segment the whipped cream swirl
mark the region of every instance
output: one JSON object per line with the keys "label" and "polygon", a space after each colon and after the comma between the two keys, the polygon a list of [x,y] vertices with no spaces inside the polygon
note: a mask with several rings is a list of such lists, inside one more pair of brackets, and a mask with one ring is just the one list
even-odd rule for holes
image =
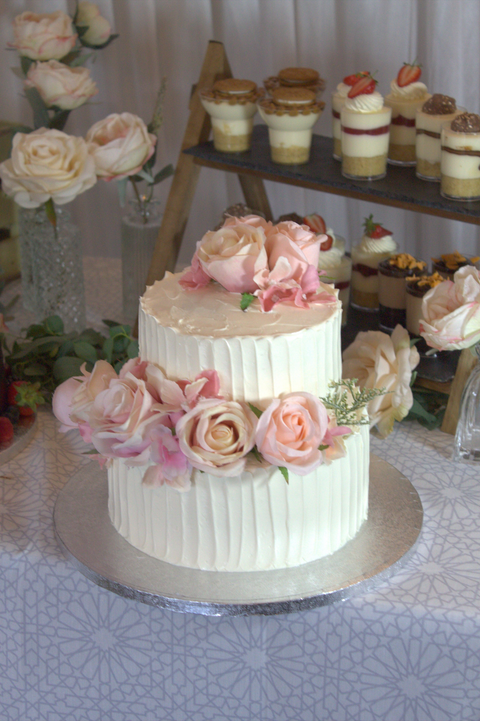
{"label": "whipped cream swirl", "polygon": [[346,98],[351,88],[352,87],[342,82],[337,85],[335,93],[343,98]]}
{"label": "whipped cream swirl", "polygon": [[372,238],[364,234],[358,247],[362,251],[366,253],[384,253],[396,251],[397,245],[392,236],[393,235],[387,235],[377,239]]}
{"label": "whipped cream swirl", "polygon": [[428,92],[427,87],[423,82],[413,82],[401,88],[395,80],[392,80],[390,84],[391,92],[393,96],[406,100],[422,99]]}
{"label": "whipped cream swirl", "polygon": [[332,247],[328,250],[324,251],[320,251],[318,263],[318,269],[322,269],[325,270],[330,268],[334,268],[340,265],[343,259],[345,251],[345,239],[339,236],[336,236],[331,228],[327,228],[326,233],[333,238],[333,242]]}
{"label": "whipped cream swirl", "polygon": [[364,113],[376,112],[382,109],[383,105],[383,97],[377,90],[369,94],[361,94],[353,98],[347,98],[345,102],[345,108],[346,108],[355,112]]}

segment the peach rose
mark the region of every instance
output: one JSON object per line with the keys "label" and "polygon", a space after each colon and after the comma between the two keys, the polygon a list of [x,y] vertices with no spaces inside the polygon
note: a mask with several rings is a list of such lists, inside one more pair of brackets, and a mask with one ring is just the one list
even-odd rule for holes
{"label": "peach rose", "polygon": [[86,0],[80,0],[75,18],[75,25],[79,28],[88,28],[80,37],[80,42],[88,46],[95,47],[100,47],[107,43],[111,34],[111,27],[108,21],[101,15],[98,7],[93,3]]}
{"label": "peach rose", "polygon": [[44,14],[37,14],[33,12],[26,11],[14,18],[13,24],[14,42],[10,45],[16,48],[20,55],[31,59],[40,61],[63,58],[74,48],[77,36],[72,25],[71,18],[65,13],[60,11]]}
{"label": "peach rose", "polygon": [[141,118],[130,113],[112,114],[94,124],[87,133],[86,138],[88,149],[95,163],[97,175],[106,181],[117,180],[136,174],[153,154],[156,141],[155,135],[149,133],[147,127]]}
{"label": "peach rose", "polygon": [[265,233],[262,227],[256,227],[250,224],[240,223],[223,227],[217,231],[208,231],[197,245],[196,255],[204,272],[211,278],[217,281],[229,292],[253,292],[258,288],[254,280],[256,274],[267,267],[267,256],[265,250]]}
{"label": "peach rose", "polygon": [[220,401],[214,398],[200,399],[196,406],[182,417],[176,425],[176,431],[179,441],[179,447],[193,467],[215,476],[230,477],[241,474],[245,468],[246,460],[245,456],[253,447],[257,419],[253,412],[244,404],[232,401]]}
{"label": "peach rose", "polygon": [[32,64],[27,74],[27,79],[24,84],[26,88],[32,87],[36,88],[47,107],[55,106],[63,110],[72,110],[82,105],[91,97],[98,93],[98,88],[90,76],[90,71],[84,67],[70,67],[54,59],[47,62]]}
{"label": "peach rose", "polygon": [[469,347],[480,341],[480,272],[472,266],[465,266],[457,271],[454,276],[454,281],[447,280],[427,292],[422,303],[422,313],[423,317],[420,321],[420,332],[430,346],[439,350],[455,350]]}
{"label": "peach rose", "polygon": [[284,221],[273,227],[267,238],[265,246],[268,257],[268,266],[272,271],[280,258],[286,259],[291,267],[290,277],[299,282],[308,266],[312,265],[317,269],[321,243],[326,240],[326,236],[318,236],[305,225],[300,225],[292,221]]}
{"label": "peach rose", "polygon": [[180,449],[178,439],[173,436],[171,429],[160,424],[152,426],[149,435],[151,441],[150,452],[150,458],[154,465],[149,466],[144,475],[143,482],[146,486],[157,487],[166,484],[181,491],[188,491],[191,486],[191,467],[186,457]]}
{"label": "peach rose", "polygon": [[29,134],[18,133],[14,134],[11,158],[0,164],[0,177],[2,181],[2,189],[22,207],[29,208],[38,207],[50,199],[59,205],[72,201],[76,196],[92,187],[96,182],[95,166],[93,160],[88,153],[85,140],[51,129],[41,128]]}
{"label": "peach rose", "polygon": [[385,388],[387,393],[372,400],[367,407],[371,427],[376,425],[380,434],[385,438],[393,429],[394,420],[400,421],[407,415],[413,403],[413,395],[410,385],[412,372],[419,362],[419,354],[415,347],[410,348],[410,340],[408,331],[398,324],[391,335],[377,331],[358,332],[354,342],[343,352],[343,367],[342,374],[344,378],[357,379],[359,388]]}
{"label": "peach rose", "polygon": [[265,459],[273,465],[285,468],[300,476],[306,475],[323,463],[324,459],[319,446],[323,445],[325,436],[328,430],[329,420],[325,407],[319,399],[308,393],[293,393],[285,395],[282,399],[274,399],[258,420],[255,440],[258,450]]}
{"label": "peach rose", "polygon": [[271,221],[267,221],[262,217],[257,215],[251,215],[236,217],[238,216],[228,216],[225,220],[223,227],[229,227],[241,224],[246,224],[251,225],[258,228],[262,228],[267,236],[270,231],[274,227]]}

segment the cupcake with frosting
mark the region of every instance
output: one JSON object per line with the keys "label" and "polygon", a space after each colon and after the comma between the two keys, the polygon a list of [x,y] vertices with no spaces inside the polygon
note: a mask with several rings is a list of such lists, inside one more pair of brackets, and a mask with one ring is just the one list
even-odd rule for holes
{"label": "cupcake with frosting", "polygon": [[379,290],[378,267],[380,262],[389,258],[397,251],[397,243],[393,240],[392,232],[373,220],[372,214],[364,221],[364,233],[359,244],[352,247],[351,255],[352,260],[351,298],[352,306],[371,311],[377,311],[379,307]]}

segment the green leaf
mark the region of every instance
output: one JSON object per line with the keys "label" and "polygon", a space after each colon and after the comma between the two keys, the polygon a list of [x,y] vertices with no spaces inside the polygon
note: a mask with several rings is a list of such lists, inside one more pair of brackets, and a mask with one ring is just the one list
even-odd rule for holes
{"label": "green leaf", "polygon": [[138,341],[132,340],[129,344],[127,348],[127,354],[129,359],[135,358],[138,357],[139,353],[139,346]]}
{"label": "green leaf", "polygon": [[255,299],[255,295],[248,293],[242,293],[242,295],[240,303],[240,307],[242,311],[246,311],[247,309]]}
{"label": "green leaf", "polygon": [[418,338],[414,338],[410,339],[410,348],[414,347],[416,344],[420,342],[421,338],[419,336]]}
{"label": "green leaf", "polygon": [[21,64],[21,68],[25,76],[26,76],[31,66],[35,61],[27,57],[21,55],[20,60]]}
{"label": "green leaf", "polygon": [[119,325],[118,321],[116,321],[108,319],[102,319],[102,323],[106,325],[108,327],[114,327]]}
{"label": "green leaf", "polygon": [[25,88],[25,94],[33,112],[34,125],[35,129],[43,127],[48,128],[49,126],[50,120],[47,108],[38,91],[35,87]]}
{"label": "green leaf", "polygon": [[84,361],[80,358],[68,356],[57,358],[53,366],[53,375],[56,381],[60,383],[71,377],[81,375],[80,368]]}
{"label": "green leaf", "polygon": [[96,50],[100,50],[105,48],[112,42],[117,38],[119,37],[119,34],[111,34],[109,38],[106,42],[101,45],[94,45],[90,44],[87,42],[82,38],[80,38],[80,43],[86,47]]}
{"label": "green leaf", "polygon": [[327,450],[330,446],[327,444],[321,444],[320,446],[319,444],[318,450],[321,451]]}
{"label": "green leaf", "polygon": [[251,411],[255,414],[257,418],[260,418],[263,412],[260,409],[249,402],[248,401],[248,405]]}
{"label": "green leaf", "polygon": [[172,164],[169,164],[155,174],[154,179],[154,185],[156,185],[174,174],[175,170]]}
{"label": "green leaf", "polygon": [[149,184],[151,185],[154,184],[154,178],[148,173],[143,169],[142,169],[137,172],[138,177],[139,176]]}
{"label": "green leaf", "polygon": [[124,207],[125,205],[127,185],[128,181],[128,177],[127,177],[120,180],[116,181],[120,207]]}
{"label": "green leaf", "polygon": [[[45,208],[47,217],[55,230],[57,225],[57,220],[55,208],[52,198],[50,198],[45,204]],[[56,236],[56,229],[55,231],[55,238]]]}
{"label": "green leaf", "polygon": [[117,361],[114,366],[114,369],[117,373],[118,374],[125,363],[122,361]]}
{"label": "green leaf", "polygon": [[66,340],[59,348],[58,353],[58,357],[62,357],[69,354],[73,352],[74,348],[74,343],[70,340]]}
{"label": "green leaf", "polygon": [[78,341],[85,341],[95,346],[102,347],[104,342],[105,338],[102,334],[95,330],[91,328],[87,328],[80,333],[78,337]]}
{"label": "green leaf", "polygon": [[286,480],[287,484],[289,483],[289,476],[288,471],[286,467],[278,467],[278,469]]}
{"label": "green leaf", "polygon": [[49,127],[52,129],[56,129],[61,131],[63,130],[68,119],[69,115],[71,111],[69,110],[64,110],[55,108],[55,112],[53,116],[50,120]]}
{"label": "green leaf", "polygon": [[95,365],[98,358],[97,352],[95,348],[90,343],[83,341],[78,341],[73,344],[73,348],[76,356],[82,359]]}
{"label": "green leaf", "polygon": [[417,371],[413,371],[411,376],[410,387],[414,387],[413,386],[417,377]]}
{"label": "green leaf", "polygon": [[47,367],[41,364],[37,363],[33,363],[26,367],[25,366],[23,373],[27,376],[41,376],[47,374]]}
{"label": "green leaf", "polygon": [[129,344],[130,340],[127,336],[121,336],[113,339],[114,340],[113,345],[114,352],[118,354],[125,352]]}
{"label": "green leaf", "polygon": [[120,325],[114,325],[116,326],[111,326],[109,329],[109,334],[111,338],[114,338],[119,335],[124,336],[125,334],[125,330],[124,326]]}
{"label": "green leaf", "polygon": [[88,60],[89,60],[94,57],[94,53],[87,53],[83,54],[78,54],[70,63],[70,67],[79,67],[86,64]]}
{"label": "green leaf", "polygon": [[44,320],[43,324],[47,332],[54,335],[60,335],[64,333],[64,324],[62,320],[59,316],[53,315]]}
{"label": "green leaf", "polygon": [[26,338],[35,338],[44,337],[45,333],[45,329],[43,324],[33,324],[27,328],[26,333]]}
{"label": "green leaf", "polygon": [[113,349],[113,344],[114,342],[113,338],[109,338],[107,339],[106,339],[103,345],[103,351],[108,362],[111,363],[112,359]]}

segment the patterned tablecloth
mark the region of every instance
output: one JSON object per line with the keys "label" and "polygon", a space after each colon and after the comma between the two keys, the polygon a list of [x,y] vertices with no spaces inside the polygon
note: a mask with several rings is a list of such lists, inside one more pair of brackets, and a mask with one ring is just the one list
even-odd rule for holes
{"label": "patterned tablecloth", "polygon": [[[27,449],[0,469],[0,720],[5,721],[224,721],[237,720],[286,721],[478,721],[480,715],[480,475],[478,469],[450,462],[452,438],[438,431],[429,433],[416,424],[400,424],[386,441],[372,439],[372,450],[407,476],[419,492],[426,515],[418,549],[406,567],[372,593],[326,607],[287,616],[220,618],[176,614],[121,598],[90,583],[65,560],[54,539],[52,515],[57,493],[86,459],[80,456],[83,444],[74,434],[61,435],[49,410],[40,412],[37,432]],[[118,263],[109,283],[89,283],[90,298],[103,313],[90,313],[90,322],[118,312]],[[86,264],[90,279],[106,266],[98,262]]]}

